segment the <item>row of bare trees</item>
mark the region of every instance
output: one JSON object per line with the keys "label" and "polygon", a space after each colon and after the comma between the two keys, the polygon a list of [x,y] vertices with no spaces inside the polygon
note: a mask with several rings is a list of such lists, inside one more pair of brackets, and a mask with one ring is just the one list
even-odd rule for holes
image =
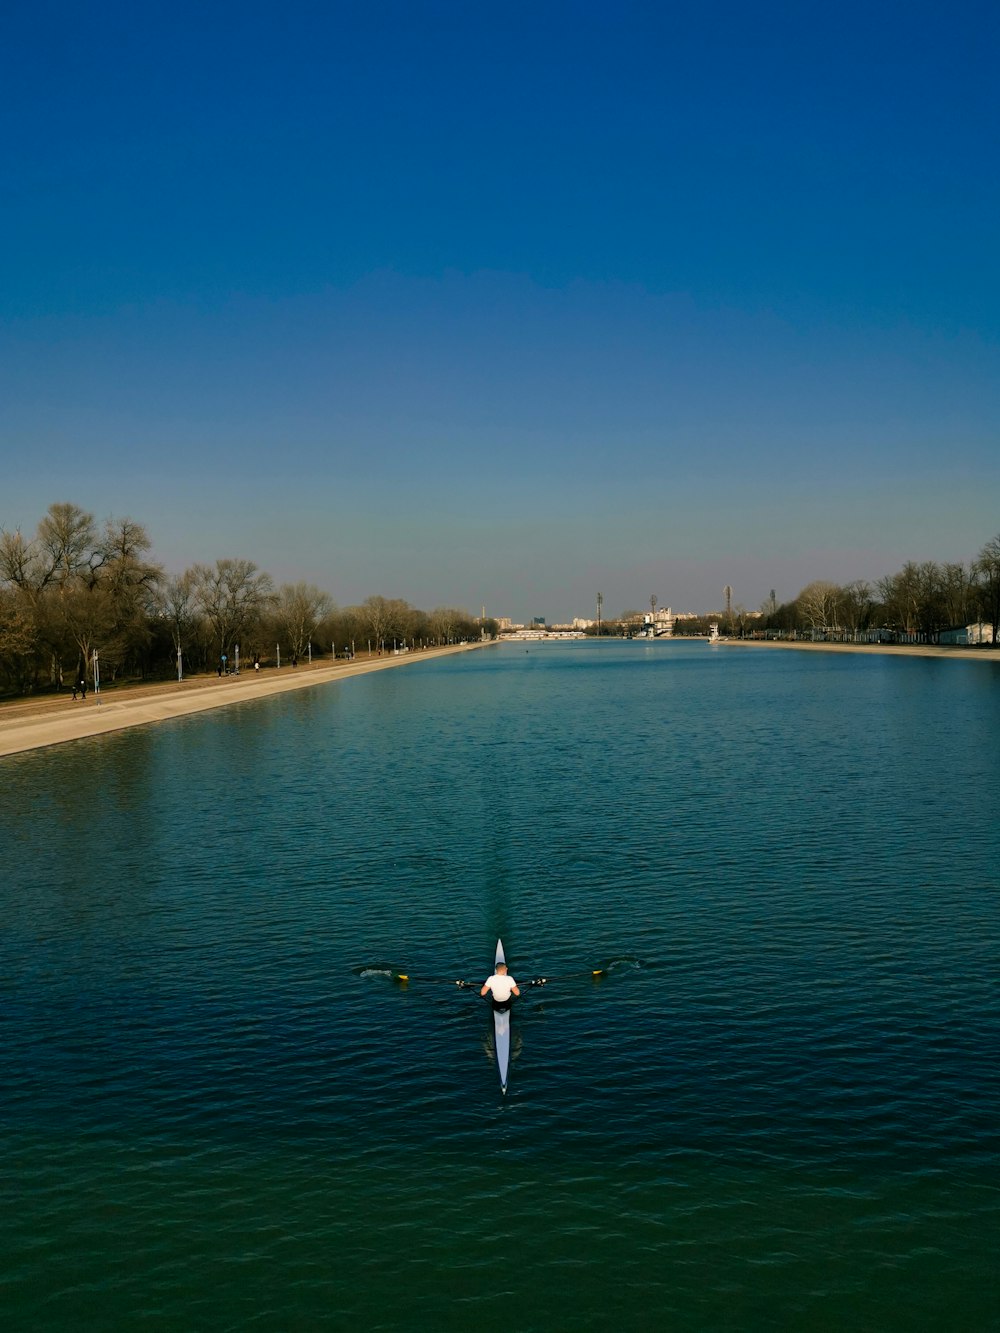
{"label": "row of bare trees", "polygon": [[0,692],[28,693],[43,688],[58,688],[92,670],[94,650],[98,651],[102,678],[167,676],[181,659],[185,673],[220,669],[224,659],[233,663],[237,646],[244,661],[294,660],[346,650],[371,651],[469,640],[497,632],[494,622],[483,625],[463,611],[445,608],[426,613],[401,600],[374,596],[357,606],[337,608],[328,593],[304,582],[276,587],[269,575],[248,559],[218,559],[214,565],[195,564],[180,575],[169,575],[151,557],[152,543],[144,527],[130,518],[97,523],[93,515],[70,503],[52,504],[31,538],[0,529]]}
{"label": "row of bare trees", "polygon": [[777,632],[807,632],[816,636],[839,636],[851,638],[878,631],[894,636],[915,637],[933,643],[944,630],[979,624],[991,627],[994,647],[1000,639],[1000,534],[986,543],[971,563],[907,562],[901,570],[871,583],[861,579],[842,585],[816,580],[802,589],[794,601],[778,606],[764,604],[753,628]]}
{"label": "row of bare trees", "polygon": [[[944,630],[980,624],[993,630],[982,638],[1000,646],[1000,533],[984,545],[976,558],[968,563],[909,562],[899,571],[871,583],[861,578],[842,585],[820,579],[807,585],[790,601],[780,605],[773,596],[756,613],[737,603],[727,609],[676,620],[673,631],[675,636],[704,636],[714,621],[726,634],[740,637],[764,634],[855,639],[867,636],[885,638],[915,638],[934,643]],[[636,632],[642,627],[643,613],[634,610],[590,627],[587,634],[622,635]]]}

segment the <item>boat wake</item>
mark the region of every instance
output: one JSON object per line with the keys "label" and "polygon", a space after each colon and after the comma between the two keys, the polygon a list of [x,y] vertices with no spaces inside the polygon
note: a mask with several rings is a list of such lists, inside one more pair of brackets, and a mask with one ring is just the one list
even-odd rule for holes
{"label": "boat wake", "polygon": [[614,959],[605,964],[603,971],[607,973],[620,970],[641,970],[644,966],[642,959],[626,956]]}

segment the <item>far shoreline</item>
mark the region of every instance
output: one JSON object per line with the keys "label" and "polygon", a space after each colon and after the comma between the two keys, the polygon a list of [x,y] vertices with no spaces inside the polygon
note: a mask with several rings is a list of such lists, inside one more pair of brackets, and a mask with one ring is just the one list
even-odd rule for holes
{"label": "far shoreline", "polygon": [[412,652],[275,669],[253,670],[218,678],[204,677],[189,681],[118,687],[99,696],[89,691],[86,700],[72,700],[66,693],[32,700],[17,700],[0,706],[0,758],[65,744],[73,741],[279,695],[418,662],[468,651],[484,646],[480,641]]}
{"label": "far shoreline", "polygon": [[955,645],[869,643],[852,643],[726,638],[716,641],[719,647],[773,648],[803,651],[864,654],[891,656],[915,656],[942,659],[1000,662],[1000,650],[990,645],[975,647]]}

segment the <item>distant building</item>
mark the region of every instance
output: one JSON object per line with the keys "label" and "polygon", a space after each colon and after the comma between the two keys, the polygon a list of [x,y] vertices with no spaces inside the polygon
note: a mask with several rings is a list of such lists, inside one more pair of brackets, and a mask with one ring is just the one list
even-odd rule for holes
{"label": "distant building", "polygon": [[540,629],[544,629],[546,625],[546,618],[543,616],[536,616],[531,619],[530,624],[532,628]]}
{"label": "distant building", "polygon": [[643,623],[647,630],[651,630],[655,637],[672,635],[676,618],[672,612],[671,607],[657,609],[650,613],[643,613]]}
{"label": "distant building", "polygon": [[939,633],[938,642],[943,645],[972,645],[991,644],[994,640],[992,624],[979,622],[965,626],[952,627]]}

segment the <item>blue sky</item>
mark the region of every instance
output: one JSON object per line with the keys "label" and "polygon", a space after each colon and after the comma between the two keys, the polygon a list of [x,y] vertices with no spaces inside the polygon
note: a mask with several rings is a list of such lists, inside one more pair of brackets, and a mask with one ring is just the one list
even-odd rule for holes
{"label": "blue sky", "polygon": [[0,526],[30,530],[55,499],[144,521],[169,569],[222,556],[250,557],[280,580],[316,581],[344,605],[373,593],[518,617],[590,615],[600,589],[607,614],[657,601],[683,611],[718,607],[725,582],[745,606],[791,597],[812,578],[879,578],[909,559],[966,560],[1000,529],[1000,106],[1000,8],[992,3],[553,4],[375,3],[7,5],[0,51]]}

